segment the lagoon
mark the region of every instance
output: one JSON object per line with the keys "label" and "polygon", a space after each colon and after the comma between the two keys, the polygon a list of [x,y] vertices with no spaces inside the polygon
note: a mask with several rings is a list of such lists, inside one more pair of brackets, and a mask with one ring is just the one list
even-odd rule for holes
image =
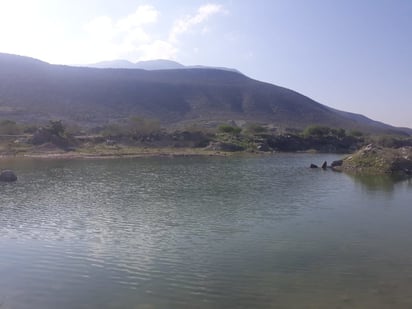
{"label": "lagoon", "polygon": [[4,160],[0,163],[14,170],[20,179],[14,184],[0,184],[0,308],[315,308],[412,308],[412,181],[406,180],[397,182],[386,178],[369,177],[357,178],[331,171],[308,169],[309,164],[340,159],[341,155],[301,154],[277,154],[268,156],[238,157],[201,157],[76,160]]}

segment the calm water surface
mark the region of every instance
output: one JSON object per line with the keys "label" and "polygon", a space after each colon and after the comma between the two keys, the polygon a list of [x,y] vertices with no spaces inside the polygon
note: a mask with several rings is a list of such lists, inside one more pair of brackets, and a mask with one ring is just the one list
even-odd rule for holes
{"label": "calm water surface", "polygon": [[238,158],[153,158],[147,159],[47,161],[37,160],[1,161],[1,165],[14,169],[20,178],[16,184],[0,184],[0,308],[305,308],[412,308],[412,181],[395,182],[382,178],[353,178],[344,174],[307,168],[309,164],[338,159],[336,155],[280,154],[266,157]]}

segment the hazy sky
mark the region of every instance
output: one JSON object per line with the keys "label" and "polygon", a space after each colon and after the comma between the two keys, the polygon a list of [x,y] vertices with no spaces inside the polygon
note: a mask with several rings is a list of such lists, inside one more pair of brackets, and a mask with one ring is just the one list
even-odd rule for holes
{"label": "hazy sky", "polygon": [[412,127],[412,0],[218,0],[214,1],[176,0],[0,0],[0,52],[4,52],[30,56],[52,63],[65,64],[84,64],[113,59],[126,59],[133,61],[162,58],[175,60],[187,65],[197,64],[232,67],[253,78],[290,88],[334,108],[363,114],[369,117],[395,125]]}

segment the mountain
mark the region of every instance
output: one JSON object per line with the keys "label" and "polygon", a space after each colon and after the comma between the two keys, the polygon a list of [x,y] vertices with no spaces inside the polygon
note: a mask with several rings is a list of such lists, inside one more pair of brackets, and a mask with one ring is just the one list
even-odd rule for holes
{"label": "mountain", "polygon": [[194,123],[207,125],[231,121],[244,122],[264,123],[283,128],[302,128],[314,124],[379,133],[390,133],[406,131],[412,133],[410,129],[403,130],[370,119],[363,116],[332,109],[292,90],[251,79],[239,73],[226,70],[195,68],[159,70],[125,69],[102,69],[53,65],[30,58],[7,54],[0,54],[0,119],[9,119],[28,122],[35,122],[58,119],[88,127],[101,125],[110,121],[122,121],[134,115],[149,118],[156,118],[165,126],[176,126]]}
{"label": "mountain", "polygon": [[240,72],[234,69],[223,67],[214,67],[198,65],[190,66],[186,66],[177,62],[169,60],[160,59],[156,60],[140,61],[135,63],[125,60],[120,59],[118,60],[108,61],[104,61],[89,65],[85,65],[85,67],[96,68],[116,68],[133,69],[156,70],[186,69],[200,68],[203,69],[215,69],[231,71],[235,72],[240,73]]}
{"label": "mountain", "polygon": [[119,68],[134,69],[155,70],[178,69],[186,68],[185,66],[175,61],[159,59],[160,60],[154,60],[142,61],[135,63],[126,60],[122,60],[104,61],[89,65],[86,65],[86,67],[97,68]]}
{"label": "mountain", "polygon": [[[127,60],[123,60],[119,59],[120,60],[104,61],[100,62],[89,65],[86,65],[86,67],[101,68],[126,68],[131,69],[136,68],[136,64],[133,63]],[[82,66],[84,65],[80,65],[78,66]]]}

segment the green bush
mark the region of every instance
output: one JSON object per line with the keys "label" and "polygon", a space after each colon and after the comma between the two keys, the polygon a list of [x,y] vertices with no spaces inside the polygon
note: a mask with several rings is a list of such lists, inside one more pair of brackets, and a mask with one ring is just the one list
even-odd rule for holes
{"label": "green bush", "polygon": [[239,134],[242,130],[240,127],[228,125],[229,124],[223,124],[218,127],[218,131],[222,133],[232,134],[235,135]]}
{"label": "green bush", "polygon": [[346,137],[346,133],[345,129],[341,128],[332,128],[325,126],[316,125],[312,125],[308,127],[303,131],[304,138],[305,137],[327,137],[327,136],[341,139],[345,137]]}
{"label": "green bush", "polygon": [[317,137],[321,137],[328,136],[331,132],[331,128],[330,128],[326,126],[315,125],[311,125],[304,130],[303,135],[306,137],[314,136]]}

